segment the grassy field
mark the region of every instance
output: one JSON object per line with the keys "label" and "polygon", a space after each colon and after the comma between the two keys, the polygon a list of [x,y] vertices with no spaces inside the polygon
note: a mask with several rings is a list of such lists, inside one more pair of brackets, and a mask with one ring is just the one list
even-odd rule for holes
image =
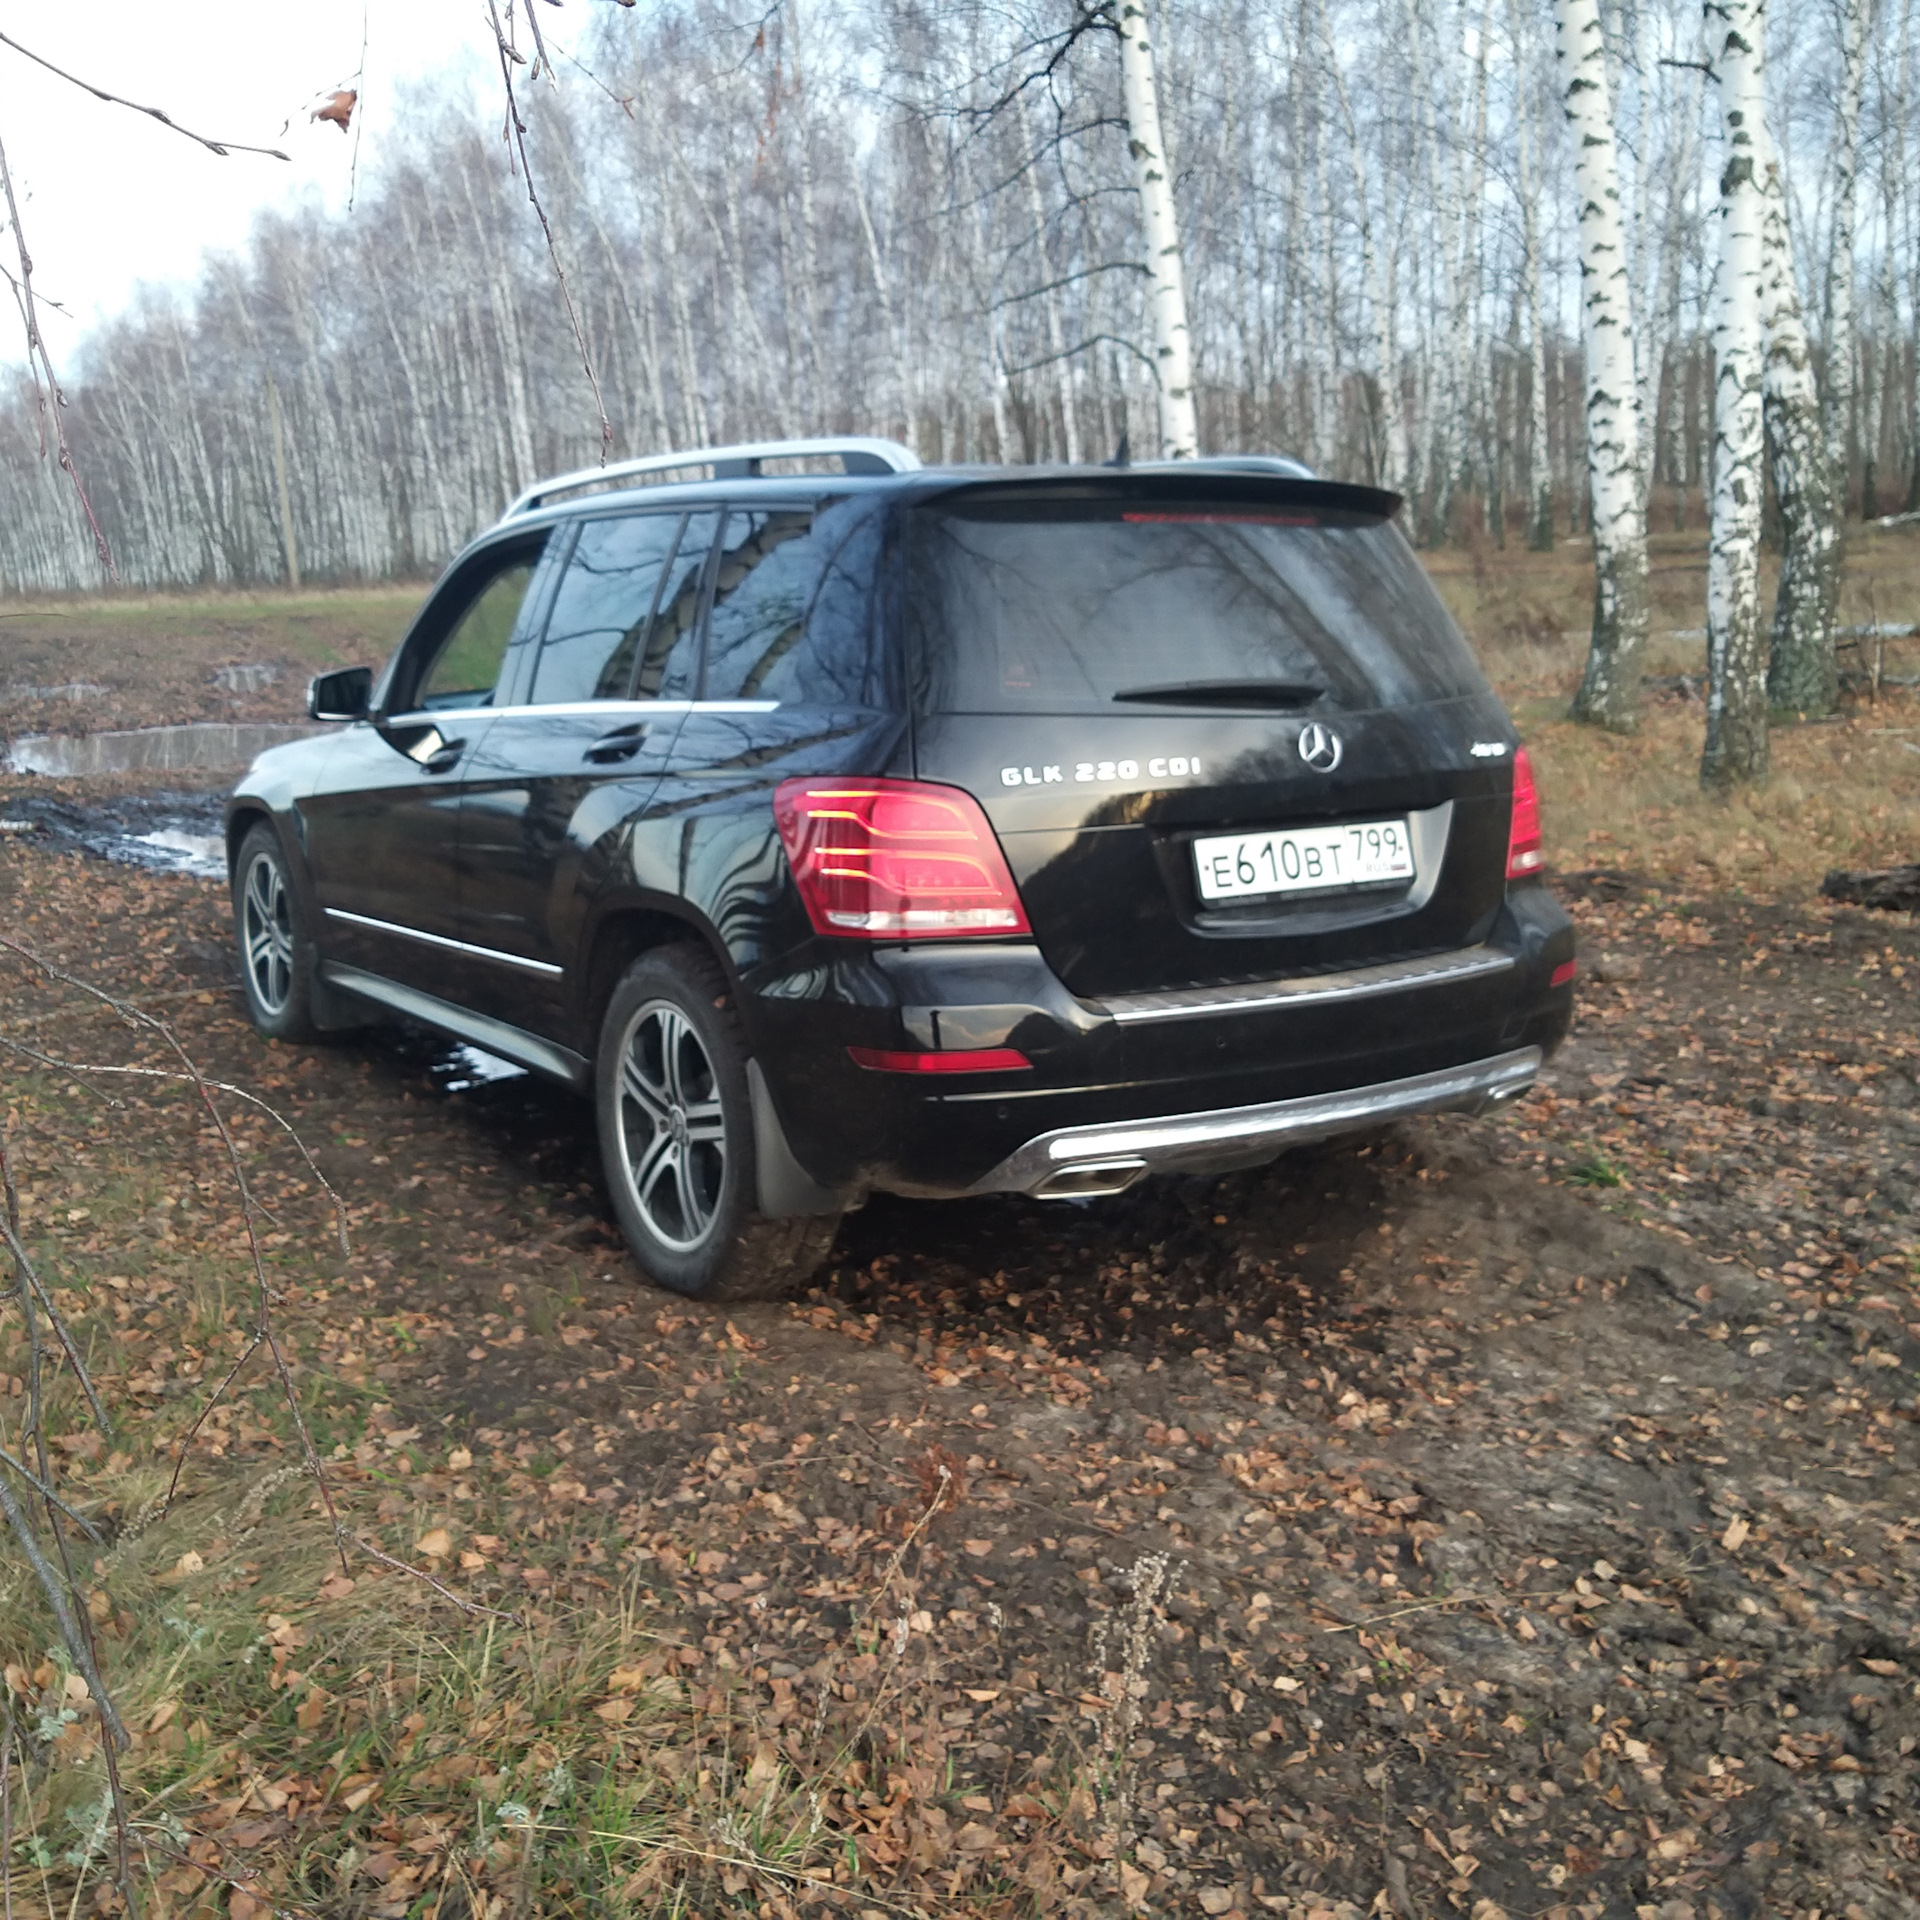
{"label": "grassy field", "polygon": [[[1764,787],[1723,798],[1702,792],[1696,779],[1705,730],[1705,547],[1701,534],[1669,534],[1652,540],[1653,638],[1645,670],[1659,682],[1688,678],[1698,685],[1651,687],[1641,730],[1625,740],[1572,725],[1565,717],[1581,668],[1591,614],[1591,555],[1585,544],[1568,543],[1549,555],[1484,547],[1435,551],[1422,556],[1532,748],[1541,782],[1549,861],[1561,871],[1603,867],[1685,877],[1704,888],[1730,885],[1761,893],[1812,886],[1831,867],[1896,864],[1920,858],[1920,690],[1885,685],[1886,678],[1920,676],[1920,639],[1868,643],[1842,655],[1850,676],[1881,674],[1878,694],[1856,685],[1838,719],[1775,727],[1772,778]],[[1842,619],[1847,626],[1920,623],[1920,527],[1853,534],[1843,578]]]}

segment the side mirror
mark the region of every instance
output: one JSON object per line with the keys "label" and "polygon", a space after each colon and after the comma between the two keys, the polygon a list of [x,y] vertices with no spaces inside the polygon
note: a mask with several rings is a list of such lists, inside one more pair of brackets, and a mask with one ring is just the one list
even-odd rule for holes
{"label": "side mirror", "polygon": [[363,719],[368,715],[374,676],[369,668],[362,666],[347,668],[318,676],[309,683],[307,709],[310,718],[324,722],[351,722]]}

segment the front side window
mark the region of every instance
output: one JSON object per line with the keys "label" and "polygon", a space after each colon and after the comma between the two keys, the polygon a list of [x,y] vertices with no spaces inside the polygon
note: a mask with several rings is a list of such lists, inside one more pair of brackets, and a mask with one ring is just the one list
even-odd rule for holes
{"label": "front side window", "polygon": [[490,705],[504,659],[524,612],[539,554],[522,552],[511,557],[484,578],[442,637],[418,679],[410,705],[417,709],[443,709]]}

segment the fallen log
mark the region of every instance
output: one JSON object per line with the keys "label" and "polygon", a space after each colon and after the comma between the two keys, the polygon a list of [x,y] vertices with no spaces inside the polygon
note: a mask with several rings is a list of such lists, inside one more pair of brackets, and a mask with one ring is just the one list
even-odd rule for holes
{"label": "fallen log", "polygon": [[1846,903],[1893,911],[1920,911],[1920,864],[1874,870],[1830,870],[1822,882],[1821,891],[1824,896]]}

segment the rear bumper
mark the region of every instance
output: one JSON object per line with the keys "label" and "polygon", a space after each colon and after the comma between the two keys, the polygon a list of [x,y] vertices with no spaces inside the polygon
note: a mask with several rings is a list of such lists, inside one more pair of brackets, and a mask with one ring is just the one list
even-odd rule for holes
{"label": "rear bumper", "polygon": [[[1059,1197],[1115,1190],[1152,1171],[1221,1171],[1273,1158],[1292,1144],[1370,1128],[1401,1114],[1498,1105],[1523,1091],[1569,1029],[1573,987],[1553,977],[1573,956],[1572,927],[1543,887],[1518,888],[1475,943],[1449,952],[1286,979],[1093,1000],[1072,994],[1033,944],[1011,942],[800,955],[743,983],[742,1016],[795,1159],[820,1187],[850,1195],[877,1190],[931,1198],[1013,1190]],[[944,1076],[865,1071],[849,1058],[848,1047],[909,1051],[1018,1050],[1030,1067]]]}
{"label": "rear bumper", "polygon": [[1532,1085],[1544,1060],[1540,1047],[1524,1047],[1458,1067],[1341,1091],[1247,1106],[1167,1116],[1128,1124],[1061,1128],[1027,1140],[972,1187],[974,1193],[1017,1191],[1045,1199],[1116,1193],[1150,1173],[1210,1173],[1263,1163],[1289,1148],[1371,1128],[1404,1116],[1454,1111],[1479,1112],[1517,1097]]}

